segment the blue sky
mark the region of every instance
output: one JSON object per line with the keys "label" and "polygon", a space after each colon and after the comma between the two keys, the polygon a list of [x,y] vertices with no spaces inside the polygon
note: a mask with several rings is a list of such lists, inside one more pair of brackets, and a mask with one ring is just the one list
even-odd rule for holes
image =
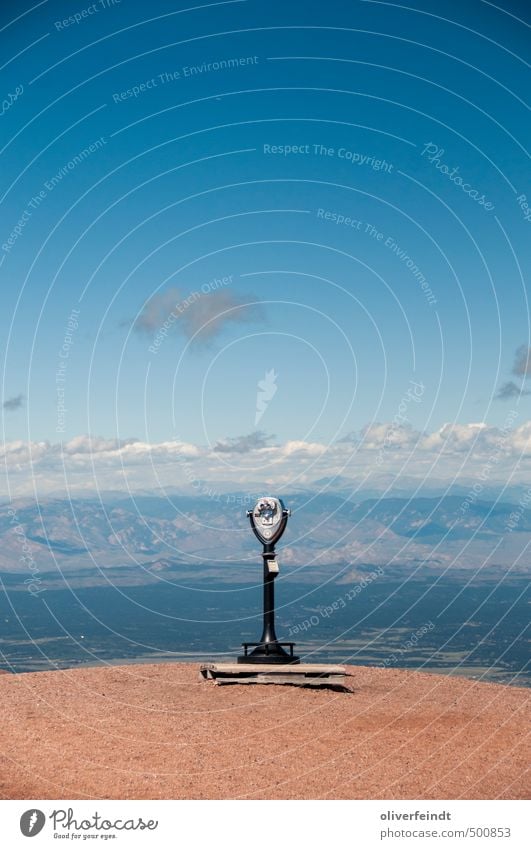
{"label": "blue sky", "polygon": [[[519,428],[530,418],[525,369],[513,375],[516,349],[530,344],[526,273],[530,257],[529,115],[525,102],[529,90],[526,4],[508,0],[497,6],[478,0],[433,6],[367,2],[285,3],[256,0],[198,5],[176,2],[50,2],[2,4],[0,34],[4,44],[2,138],[1,309],[3,429],[6,442],[65,442],[87,433],[110,439],[211,446],[255,431],[258,384],[271,369],[276,377],[258,428],[279,442],[333,443],[374,423],[392,423],[412,381],[423,386],[421,402],[409,403],[405,424],[420,434],[437,432],[447,423],[502,428],[512,404]],[[516,386],[504,401],[494,397],[511,380]],[[177,313],[165,337],[157,336],[172,310]]]}

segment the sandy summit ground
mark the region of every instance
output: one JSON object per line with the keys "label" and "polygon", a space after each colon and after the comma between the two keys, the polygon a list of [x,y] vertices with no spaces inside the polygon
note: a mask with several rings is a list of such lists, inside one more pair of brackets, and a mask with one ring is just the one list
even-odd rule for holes
{"label": "sandy summit ground", "polygon": [[274,685],[218,685],[198,679],[198,664],[161,664],[95,668],[0,676],[0,798],[87,798],[356,798],[466,798],[529,798],[529,700],[529,690],[409,671],[350,666],[352,694]]}

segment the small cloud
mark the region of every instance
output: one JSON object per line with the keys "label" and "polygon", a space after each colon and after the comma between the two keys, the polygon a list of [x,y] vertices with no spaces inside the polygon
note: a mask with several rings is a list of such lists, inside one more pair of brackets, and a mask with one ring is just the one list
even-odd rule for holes
{"label": "small cloud", "polygon": [[520,376],[527,376],[531,375],[531,348],[525,345],[521,345],[516,351],[515,355],[515,359],[513,367],[513,374]]}
{"label": "small cloud", "polygon": [[499,433],[482,421],[463,424],[453,423],[445,423],[435,432],[423,435],[419,443],[420,448],[426,450],[440,450],[446,453],[454,453],[474,450],[481,451],[489,442],[489,437],[493,437]]}
{"label": "small cloud", "polygon": [[219,441],[215,444],[213,450],[218,453],[232,453],[247,454],[254,450],[261,449],[269,447],[271,437],[267,436],[263,431],[256,431],[246,435]]}
{"label": "small cloud", "polygon": [[364,427],[359,431],[351,431],[336,440],[338,445],[345,444],[356,444],[364,448],[380,448],[385,445],[388,448],[393,447],[399,449],[403,447],[413,447],[416,443],[420,436],[419,431],[414,431],[410,424],[401,425],[395,422],[384,423],[375,422]]}
{"label": "small cloud", "polygon": [[156,294],[147,301],[134,324],[134,329],[139,332],[153,333],[160,329],[168,319],[173,315],[173,311],[182,299],[179,291],[173,287],[164,292]]}
{"label": "small cloud", "polygon": [[339,438],[335,441],[339,444],[346,443],[355,443],[359,442],[360,437],[358,432],[353,430],[354,431],[350,431],[342,437]]}
{"label": "small cloud", "polygon": [[499,389],[495,396],[497,400],[507,400],[524,395],[530,395],[531,391],[527,390],[524,390],[513,381],[510,381],[503,384]]}
{"label": "small cloud", "polygon": [[300,440],[293,440],[285,443],[282,447],[277,450],[277,457],[284,459],[292,458],[315,457],[320,456],[327,452],[329,446],[319,443],[311,443]]}
{"label": "small cloud", "polygon": [[20,394],[8,399],[3,402],[3,409],[7,411],[14,411],[20,409],[23,405],[24,399],[24,395]]}
{"label": "small cloud", "polygon": [[242,296],[226,289],[205,292],[197,290],[184,294],[173,287],[163,292],[155,295],[147,301],[134,324],[134,329],[139,332],[144,332],[155,335],[160,332],[165,335],[179,330],[187,339],[193,339],[195,344],[203,344],[218,336],[225,326],[231,323],[243,323],[256,321],[262,318],[261,305],[252,296]]}

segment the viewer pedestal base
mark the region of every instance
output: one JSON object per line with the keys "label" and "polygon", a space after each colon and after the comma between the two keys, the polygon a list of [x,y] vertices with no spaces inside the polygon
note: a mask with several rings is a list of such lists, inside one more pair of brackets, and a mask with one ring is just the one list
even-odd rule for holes
{"label": "viewer pedestal base", "polygon": [[350,690],[346,683],[347,672],[344,666],[317,664],[306,664],[296,663],[292,665],[275,663],[271,664],[239,663],[203,663],[200,668],[200,678],[204,680],[213,679],[217,685],[230,684],[286,684],[307,687],[329,688],[349,692]]}
{"label": "viewer pedestal base", "polygon": [[[244,654],[238,657],[238,664],[299,664],[300,660],[298,656],[294,655],[294,649],[295,643],[291,642],[280,642],[276,640],[275,641],[258,643],[243,643]],[[254,647],[252,651],[248,651],[250,647]],[[289,647],[287,652],[284,647]]]}

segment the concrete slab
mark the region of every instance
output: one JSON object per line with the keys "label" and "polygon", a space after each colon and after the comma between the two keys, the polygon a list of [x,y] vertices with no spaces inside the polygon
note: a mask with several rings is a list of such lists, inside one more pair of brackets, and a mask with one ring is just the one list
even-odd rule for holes
{"label": "concrete slab", "polygon": [[273,684],[328,688],[350,692],[345,680],[348,674],[344,666],[320,664],[249,664],[227,663],[205,663],[200,666],[200,678],[204,680],[213,680],[218,684]]}

